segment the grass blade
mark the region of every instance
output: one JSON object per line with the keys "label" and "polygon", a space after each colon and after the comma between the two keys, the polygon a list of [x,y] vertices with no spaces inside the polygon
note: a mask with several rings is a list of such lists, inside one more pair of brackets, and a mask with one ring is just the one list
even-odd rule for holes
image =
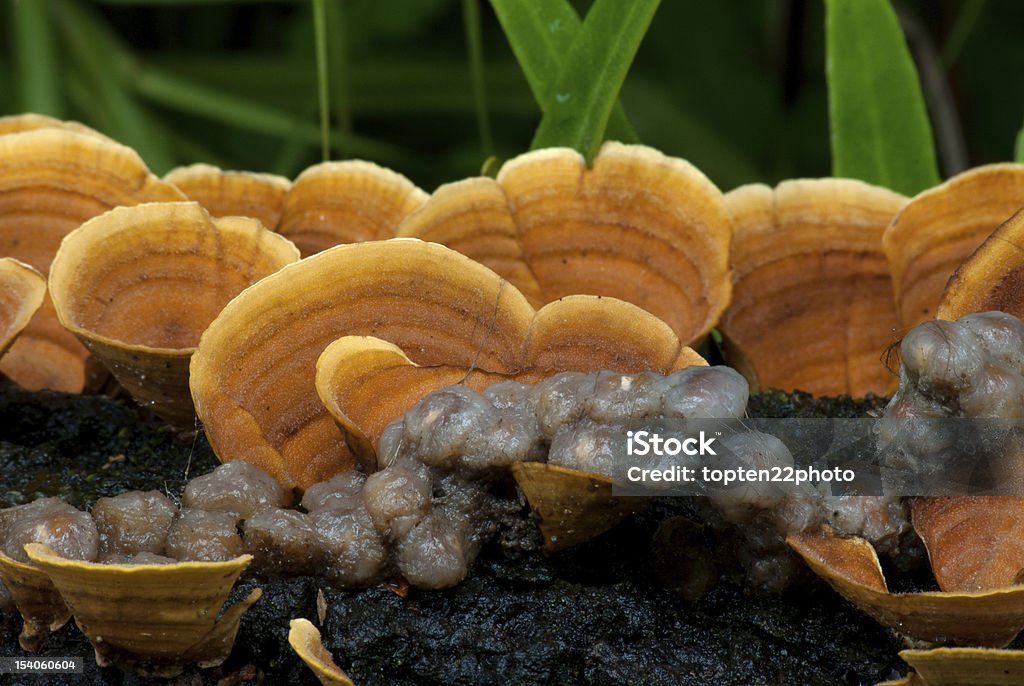
{"label": "grass blade", "polygon": [[1016,152],[1015,157],[1016,161],[1020,163],[1024,163],[1024,125],[1018,135],[1016,143]]}
{"label": "grass blade", "polygon": [[[298,120],[288,114],[270,106],[228,93],[156,68],[140,66],[131,79],[132,88],[143,98],[179,111],[188,112],[243,129],[286,139],[300,140],[310,145],[316,145],[322,140],[319,126]],[[389,163],[403,158],[404,152],[395,146],[354,134],[345,134],[335,130],[331,132],[332,139],[341,141],[354,154]]]}
{"label": "grass blade", "polygon": [[[541,111],[545,113],[555,101],[558,76],[561,72],[564,57],[581,30],[582,22],[568,0],[491,0],[492,6]],[[635,142],[639,140],[620,103],[616,102],[608,123],[608,137],[624,142]]]}
{"label": "grass blade", "polygon": [[917,73],[895,13],[887,0],[826,0],[826,43],[833,172],[836,177],[849,177],[884,186],[905,194],[912,195],[939,182],[932,133]]}
{"label": "grass blade", "polygon": [[131,61],[116,35],[92,7],[72,0],[63,0],[56,5],[55,14],[63,43],[67,48],[73,67],[69,73],[78,75],[94,102],[103,132],[136,150],[154,172],[162,174],[175,165],[176,159],[164,137],[155,134],[151,121],[151,116],[129,92],[125,76]]}
{"label": "grass blade", "polygon": [[[326,9],[327,34],[330,38],[330,44],[327,53],[330,91],[335,125],[345,137],[351,136],[353,129],[352,97],[353,91],[350,64],[349,8],[347,2],[327,2]],[[336,155],[344,157],[348,152],[334,140],[334,150]]]}
{"label": "grass blade", "polygon": [[58,82],[59,69],[56,64],[53,30],[51,19],[51,2],[47,0],[17,0],[11,4],[13,19],[10,25],[10,41],[14,49],[16,74],[14,82],[18,84],[18,97],[19,109],[59,117],[63,115],[63,100]]}
{"label": "grass blade", "polygon": [[617,0],[596,0],[569,50],[555,84],[554,100],[545,112],[532,144],[533,148],[567,145],[577,149],[589,159],[593,157],[603,139],[612,110],[629,69],[661,0],[634,0],[628,3]]}
{"label": "grass blade", "polygon": [[315,38],[316,58],[319,111],[321,134],[321,156],[323,161],[330,160],[330,104],[327,57],[326,14],[324,0],[313,0],[313,18]]}
{"label": "grass blade", "polygon": [[485,159],[493,155],[493,145],[488,110],[483,59],[483,45],[478,0],[462,0],[462,6],[468,56],[475,107],[482,154]]}

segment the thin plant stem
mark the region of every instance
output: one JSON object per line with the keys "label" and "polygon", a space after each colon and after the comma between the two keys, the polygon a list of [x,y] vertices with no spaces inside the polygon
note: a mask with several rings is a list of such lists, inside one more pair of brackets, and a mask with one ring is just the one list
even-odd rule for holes
{"label": "thin plant stem", "polygon": [[[326,20],[327,34],[331,39],[331,46],[327,53],[330,89],[332,109],[335,121],[335,127],[347,137],[353,133],[352,94],[352,81],[349,62],[349,47],[347,2],[341,1],[327,2],[326,11]],[[348,152],[340,148],[340,141],[335,144],[336,153],[343,156]]]}
{"label": "thin plant stem", "polygon": [[462,7],[473,94],[475,103],[476,115],[483,157],[490,158],[493,154],[493,141],[489,119],[483,58],[483,46],[480,15],[478,0],[463,0]]}
{"label": "thin plant stem", "polygon": [[315,42],[316,50],[316,59],[321,137],[321,155],[324,162],[330,159],[330,111],[329,80],[327,56],[326,11],[324,0],[313,0]]}

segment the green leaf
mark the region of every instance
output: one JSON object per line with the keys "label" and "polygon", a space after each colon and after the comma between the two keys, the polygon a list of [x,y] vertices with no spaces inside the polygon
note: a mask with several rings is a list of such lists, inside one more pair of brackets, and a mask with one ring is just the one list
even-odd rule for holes
{"label": "green leaf", "polygon": [[81,93],[83,89],[93,101],[97,118],[104,133],[135,149],[155,173],[162,174],[175,165],[174,157],[166,140],[154,133],[150,115],[130,93],[120,76],[131,61],[118,37],[91,6],[70,0],[61,0],[55,4],[55,14],[62,39],[67,49],[72,67],[69,71],[81,82],[77,91],[69,88],[72,92]]}
{"label": "green leaf", "polygon": [[[491,0],[492,5],[537,103],[544,114],[554,102],[557,91],[556,81],[561,71],[565,55],[579,34],[582,24],[576,12],[567,0]],[[620,103],[616,102],[608,126],[608,137],[625,142],[635,142],[639,140]]]}
{"label": "green leaf", "polygon": [[834,176],[856,178],[910,195],[940,183],[931,130],[917,73],[895,13],[887,0],[826,0],[826,44],[833,169]]}
{"label": "green leaf", "polygon": [[10,26],[10,40],[15,52],[16,80],[18,87],[19,109],[59,117],[63,115],[63,101],[58,80],[50,0],[19,0],[12,3],[13,20]]}
{"label": "green leaf", "polygon": [[330,159],[330,105],[328,63],[327,50],[326,7],[323,0],[313,0],[314,26],[316,57],[316,66],[318,90],[319,115],[321,131],[321,157],[324,162]]}
{"label": "green leaf", "polygon": [[554,100],[545,112],[532,144],[533,148],[565,145],[573,147],[591,159],[601,144],[614,104],[641,42],[649,27],[660,0],[634,0],[628,3],[617,0],[596,0],[589,11],[581,29],[569,49],[555,84]]}
{"label": "green leaf", "polygon": [[483,44],[478,0],[463,0],[462,4],[464,25],[471,78],[471,84],[474,97],[478,131],[480,138],[481,150],[485,159],[493,156],[493,145],[487,101],[483,54]]}
{"label": "green leaf", "polygon": [[1023,126],[1018,135],[1016,143],[1016,153],[1015,157],[1016,161],[1020,163],[1024,163],[1024,128]]}

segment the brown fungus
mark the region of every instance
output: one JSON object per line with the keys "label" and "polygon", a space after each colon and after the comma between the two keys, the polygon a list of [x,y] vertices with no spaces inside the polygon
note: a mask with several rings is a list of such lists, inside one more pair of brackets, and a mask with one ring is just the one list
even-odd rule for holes
{"label": "brown fungus", "polygon": [[10,347],[16,338],[28,325],[33,316],[44,302],[46,291],[45,279],[32,267],[12,258],[1,258],[0,263],[0,358]]}
{"label": "brown fungus", "polygon": [[390,238],[403,218],[426,201],[428,195],[401,174],[366,161],[351,160],[340,162],[325,162],[308,168],[296,179],[287,196],[277,230],[297,244],[304,258],[339,244]]}
{"label": "brown fungus", "polygon": [[774,387],[789,391],[798,389],[818,395],[861,395],[886,392],[892,377],[878,357],[895,338],[898,321],[888,264],[882,248],[882,234],[894,214],[906,203],[906,198],[886,189],[847,179],[786,180],[774,189],[760,184],[744,186],[726,194],[726,204],[736,225],[731,255],[735,283],[732,300],[719,325],[726,342],[727,360],[747,377],[753,389]]}
{"label": "brown fungus", "polygon": [[288,641],[292,648],[313,672],[324,686],[354,686],[354,684],[334,661],[332,657],[322,644],[320,632],[310,621],[301,618],[291,620]]}
{"label": "brown fungus", "polygon": [[731,289],[728,264],[731,224],[719,190],[692,165],[647,147],[609,142],[604,144],[588,170],[583,157],[571,149],[555,148],[529,152],[505,163],[494,180],[477,177],[441,187],[422,208],[408,217],[398,229],[398,236],[411,236],[442,243],[489,266],[519,288],[537,306],[574,294],[606,295],[635,304],[665,321],[685,344],[693,343],[709,332],[728,303]]}
{"label": "brown fungus", "polygon": [[[59,122],[53,125],[47,120],[34,117],[7,119],[0,126],[0,254],[27,262],[46,276],[63,237],[85,221],[117,206],[159,201],[177,201],[186,199],[177,189],[153,176],[135,152],[79,124]],[[80,392],[86,381],[85,359],[88,353],[76,339],[59,325],[49,299],[0,364],[0,370],[21,385],[34,390],[42,388]]]}
{"label": "brown fungus", "polygon": [[222,608],[235,582],[251,559],[248,555],[220,562],[188,562],[124,565],[91,563],[63,558],[44,545],[29,544],[27,552],[32,561],[44,571],[73,610],[76,623],[91,641],[99,667],[115,665],[127,670],[136,670],[144,676],[174,677],[188,664],[210,667],[221,664],[229,655],[243,614],[263,593],[257,587],[246,597],[228,608]]}
{"label": "brown fungus", "polygon": [[222,170],[217,167],[205,164],[194,164],[189,166],[173,169],[164,176],[164,180],[180,189],[189,199],[197,201],[214,217],[238,216],[256,219],[265,227],[271,230],[276,229],[282,214],[286,197],[292,185],[287,178],[271,174]]}
{"label": "brown fungus", "polygon": [[[1024,240],[1024,209],[1017,211],[991,233],[970,256],[961,263],[946,284],[938,306],[938,318],[952,320],[971,313],[998,310],[1019,317],[1024,317],[1024,259],[1020,246]],[[1018,199],[1019,205],[1024,206],[1024,180],[1021,181],[1022,190]]]}
{"label": "brown fungus", "polygon": [[172,423],[185,428],[193,428],[194,410],[188,388],[188,364],[203,331],[229,300],[249,285],[299,258],[297,250],[285,239],[264,229],[256,220],[234,217],[213,220],[196,202],[182,203],[152,203],[115,209],[83,224],[63,240],[50,272],[49,288],[61,323],[82,340],[141,404],[150,408]]}
{"label": "brown fungus", "polygon": [[1024,165],[1005,163],[979,166],[952,177],[939,186],[923,191],[894,216],[883,237],[883,243],[890,267],[903,331],[935,317],[948,280],[963,262],[1005,221],[1024,204]]}

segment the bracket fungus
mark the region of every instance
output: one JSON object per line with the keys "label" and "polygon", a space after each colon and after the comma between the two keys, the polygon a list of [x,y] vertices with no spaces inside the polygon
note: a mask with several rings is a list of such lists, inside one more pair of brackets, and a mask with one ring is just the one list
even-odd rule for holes
{"label": "bracket fungus", "polygon": [[915,670],[902,679],[878,684],[877,686],[1016,686],[1024,681],[1024,651],[1003,649],[975,648],[937,648],[928,650],[903,650],[898,655]]}
{"label": "bracket fungus", "polygon": [[[12,256],[33,266],[46,276],[62,238],[85,221],[119,205],[132,205],[143,202],[184,200],[179,190],[153,176],[135,152],[83,126],[59,122],[51,126],[48,120],[29,117],[0,128],[11,132],[0,135],[0,256]],[[0,364],[0,371],[29,389],[49,388],[79,393],[86,382],[85,361],[87,352],[75,338],[58,325],[52,305],[47,301]]]}
{"label": "bracket fungus", "polygon": [[[942,319],[954,319],[970,313],[998,310],[1020,317],[1024,316],[1024,251],[1021,247],[1024,243],[1024,209],[1020,209],[994,230],[981,244],[956,270],[948,282],[938,307],[938,317]],[[1024,207],[1024,179],[1018,202]]]}
{"label": "bracket fungus", "polygon": [[[195,405],[215,452],[224,460],[245,459],[268,471],[287,488],[307,486],[354,467],[355,461],[342,433],[316,394],[315,379],[317,360],[331,342],[344,336],[372,336],[398,347],[407,360],[420,366],[478,370],[507,378],[524,370],[523,354],[555,356],[550,346],[560,339],[554,332],[530,337],[537,313],[517,289],[487,268],[444,246],[407,239],[341,245],[287,267],[246,290],[230,303],[204,333],[192,362],[191,386]],[[647,322],[623,341],[615,339],[609,358],[658,342],[632,363],[670,366],[686,356],[677,338],[652,316],[626,304],[606,299],[580,306],[583,322],[609,322],[629,310],[629,321]],[[388,367],[396,358],[396,350],[371,341],[369,351],[356,345],[343,351]],[[396,407],[416,400],[398,388],[382,406]],[[555,308],[571,314],[582,301],[569,298]],[[602,320],[593,313],[603,307],[608,315]],[[595,330],[595,340],[613,341]],[[663,333],[652,335],[649,328],[661,326]],[[579,340],[565,350],[578,352]],[[433,387],[442,380],[438,376],[428,383]],[[369,399],[353,388],[354,397]],[[536,352],[529,353],[532,339]]]}
{"label": "bracket fungus", "polygon": [[50,128],[64,129],[114,142],[116,142],[97,131],[78,122],[61,120],[45,115],[33,113],[23,113],[0,117],[0,135]]}
{"label": "bracket fungus", "polygon": [[13,559],[0,550],[0,580],[9,592],[14,604],[23,619],[23,628],[19,635],[19,644],[24,650],[35,651],[39,649],[48,635],[64,626],[71,617],[71,611],[47,575],[32,564]]}
{"label": "bracket fungus", "polygon": [[43,304],[46,293],[46,283],[42,275],[32,267],[12,258],[0,258],[0,358],[5,353],[17,337],[25,328],[35,313]]}
{"label": "bracket fungus", "polygon": [[273,230],[277,227],[283,211],[286,197],[292,186],[291,180],[278,175],[240,171],[225,171],[209,164],[194,164],[189,166],[173,169],[164,176],[164,180],[180,189],[190,199],[199,202],[213,217],[242,216],[259,220],[264,227]]}
{"label": "bracket fungus", "polygon": [[511,349],[510,366],[498,372],[483,364],[416,365],[398,346],[372,337],[344,337],[328,346],[317,361],[316,390],[327,409],[346,433],[349,444],[367,471],[378,469],[375,453],[383,429],[430,392],[460,382],[477,391],[506,380],[535,381],[565,370],[587,372],[611,369],[626,372],[654,371],[665,372],[696,364],[707,364],[697,353],[683,346],[664,322],[628,303],[609,298],[600,299],[576,295],[548,304],[536,312],[517,349]]}
{"label": "bracket fungus", "polygon": [[286,198],[283,213],[276,230],[293,241],[305,257],[339,244],[386,239],[394,236],[394,230],[403,218],[426,201],[427,193],[400,174],[367,161],[352,160],[340,162],[325,162],[308,168],[297,177]]}
{"label": "bracket fungus", "polygon": [[408,216],[396,234],[445,244],[495,270],[518,288],[536,307],[574,293],[613,297],[635,304],[665,321],[686,345],[709,333],[730,298],[728,255],[732,229],[720,192],[695,166],[647,147],[605,142],[588,170],[582,156],[567,148],[552,148],[524,154],[505,163],[495,179],[473,178],[440,187],[423,207]]}
{"label": "bracket fungus", "polygon": [[718,325],[725,339],[727,360],[750,380],[752,388],[776,387],[789,391],[798,389],[818,395],[885,393],[892,377],[878,357],[893,340],[898,323],[888,265],[882,247],[882,234],[894,214],[907,202],[905,197],[883,188],[848,179],[786,180],[773,189],[760,183],[737,188],[724,196],[735,226],[731,257],[735,278],[732,302]]}
{"label": "bracket fungus", "polygon": [[980,166],[957,175],[938,186],[918,194],[893,218],[883,237],[883,243],[890,267],[903,330],[907,330],[923,322],[934,318],[948,280],[957,268],[992,234],[994,230],[1024,204],[1024,165],[1007,163]]}
{"label": "bracket fungus", "polygon": [[320,631],[308,620],[303,618],[291,619],[288,637],[289,644],[306,665],[311,669],[324,686],[354,686],[353,683],[335,662],[331,654],[322,644]]}
{"label": "bracket fungus", "polygon": [[814,572],[823,578],[841,595],[885,626],[912,638],[934,644],[949,644],[979,646],[1004,646],[1014,639],[1024,626],[1024,586],[1009,586],[966,592],[935,592],[893,593],[889,591],[875,549],[866,541],[857,537],[840,537],[826,530],[792,535],[787,538],[787,543],[804,559]]}
{"label": "bracket fungus", "polygon": [[188,363],[202,332],[229,300],[249,285],[299,258],[297,249],[284,238],[263,228],[256,220],[236,216],[213,220],[197,202],[153,203],[115,209],[89,221],[65,237],[54,260],[48,283],[60,322],[83,341],[137,401],[178,426],[192,428],[194,413],[188,386]]}
{"label": "bracket fungus", "polygon": [[100,667],[115,664],[127,669],[135,669],[144,675],[169,677],[178,675],[188,663],[208,667],[220,665],[230,653],[243,613],[263,595],[259,588],[222,612],[222,608],[235,582],[252,558],[247,554],[225,562],[175,562],[171,564],[102,564],[63,558],[43,544],[31,543],[25,546],[28,556],[51,580],[72,611],[76,623],[92,644]]}

